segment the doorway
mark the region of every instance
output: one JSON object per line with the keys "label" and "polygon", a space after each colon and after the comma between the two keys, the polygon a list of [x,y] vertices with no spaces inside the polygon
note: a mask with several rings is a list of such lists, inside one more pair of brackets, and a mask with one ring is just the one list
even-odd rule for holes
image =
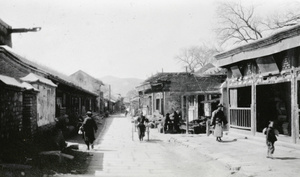
{"label": "doorway", "polygon": [[269,121],[274,121],[275,127],[279,132],[281,134],[291,136],[291,85],[288,81],[284,83],[281,83],[265,85],[257,85],[257,94],[256,98],[257,102],[257,131],[261,133],[263,129],[268,126]]}

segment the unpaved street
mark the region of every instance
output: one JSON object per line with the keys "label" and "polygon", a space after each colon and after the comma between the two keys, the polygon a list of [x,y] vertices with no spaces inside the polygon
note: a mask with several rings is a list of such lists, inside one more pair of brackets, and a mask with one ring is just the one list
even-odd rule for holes
{"label": "unpaved street", "polygon": [[[158,138],[154,139],[151,135],[151,131],[158,131],[155,129],[150,129],[150,140],[141,142],[138,140],[136,131],[134,133],[134,137],[132,141],[132,125],[129,118],[122,115],[107,118],[104,128],[96,141],[96,145],[94,149],[89,151],[90,157],[87,171],[79,176],[108,176],[114,177],[119,176],[126,176],[130,177],[139,176],[153,176],[169,177],[180,176],[190,177],[203,176],[207,177],[230,176],[234,176],[238,175],[228,169],[218,162],[210,159],[186,147],[163,141]],[[79,151],[87,152],[85,145],[81,144]],[[75,174],[56,174],[56,176],[78,176]]]}

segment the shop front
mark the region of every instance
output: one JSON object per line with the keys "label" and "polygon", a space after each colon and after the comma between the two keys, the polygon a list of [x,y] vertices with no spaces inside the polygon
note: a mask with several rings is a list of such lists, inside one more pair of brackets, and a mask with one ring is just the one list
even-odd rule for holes
{"label": "shop front", "polygon": [[256,136],[264,136],[261,131],[268,125],[269,121],[274,121],[276,129],[278,129],[282,141],[294,143],[299,143],[299,135],[300,87],[300,46],[298,41],[300,40],[300,27],[299,25],[284,31],[282,31],[262,40],[233,49],[219,54],[215,56],[219,67],[226,68],[228,72],[226,82],[222,87],[222,99],[228,108],[227,114],[229,122],[230,131],[235,131]]}

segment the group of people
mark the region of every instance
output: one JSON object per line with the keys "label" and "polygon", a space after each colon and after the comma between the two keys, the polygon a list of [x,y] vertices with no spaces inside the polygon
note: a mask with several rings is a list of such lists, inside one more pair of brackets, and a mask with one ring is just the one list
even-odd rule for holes
{"label": "group of people", "polygon": [[167,113],[165,118],[163,122],[163,124],[164,132],[171,131],[180,132],[180,115],[178,110],[177,110],[172,113],[173,114]]}
{"label": "group of people", "polygon": [[[83,138],[88,150],[91,148],[93,149],[94,147],[95,134],[98,128],[96,123],[92,116],[92,112],[88,111],[80,129],[83,133]],[[214,136],[216,137],[216,141],[221,142],[223,135],[223,127],[228,123],[224,114],[223,110],[223,106],[221,103],[217,105],[217,109],[212,112],[211,125],[214,131]],[[266,143],[268,148],[267,153],[267,158],[271,158],[275,150],[274,144],[277,140],[276,136],[278,136],[278,131],[274,127],[274,122],[270,121],[268,126],[262,131],[266,136]],[[178,111],[173,111],[175,112],[171,115],[167,112],[164,122],[164,131],[172,129],[179,132],[179,123],[180,119]],[[142,142],[145,135],[146,127],[145,123],[147,123],[150,121],[141,113],[137,119],[137,123],[138,135],[140,141]],[[173,117],[171,121],[171,116]]]}
{"label": "group of people", "polygon": [[[222,141],[221,137],[223,136],[223,126],[224,126],[228,123],[225,117],[223,110],[222,111],[223,105],[219,103],[216,110],[212,112],[211,125],[213,127],[214,131],[214,136],[216,137],[216,141],[222,142],[220,141]],[[268,127],[264,128],[263,132],[266,136],[267,154],[267,158],[273,158],[273,154],[275,150],[275,146],[274,145],[277,140],[277,137],[279,134],[278,130],[274,128],[274,121],[269,121]]]}

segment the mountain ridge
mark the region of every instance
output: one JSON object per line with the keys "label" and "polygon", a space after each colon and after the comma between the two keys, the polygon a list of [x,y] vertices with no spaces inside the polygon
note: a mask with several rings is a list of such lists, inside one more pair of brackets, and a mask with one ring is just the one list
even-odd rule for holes
{"label": "mountain ridge", "polygon": [[144,80],[143,79],[135,78],[122,78],[110,75],[108,75],[100,78],[99,78],[108,88],[108,85],[111,85],[111,89],[113,93],[117,94],[121,94],[122,97],[126,97],[127,93],[132,90],[134,90],[136,86],[140,85]]}

